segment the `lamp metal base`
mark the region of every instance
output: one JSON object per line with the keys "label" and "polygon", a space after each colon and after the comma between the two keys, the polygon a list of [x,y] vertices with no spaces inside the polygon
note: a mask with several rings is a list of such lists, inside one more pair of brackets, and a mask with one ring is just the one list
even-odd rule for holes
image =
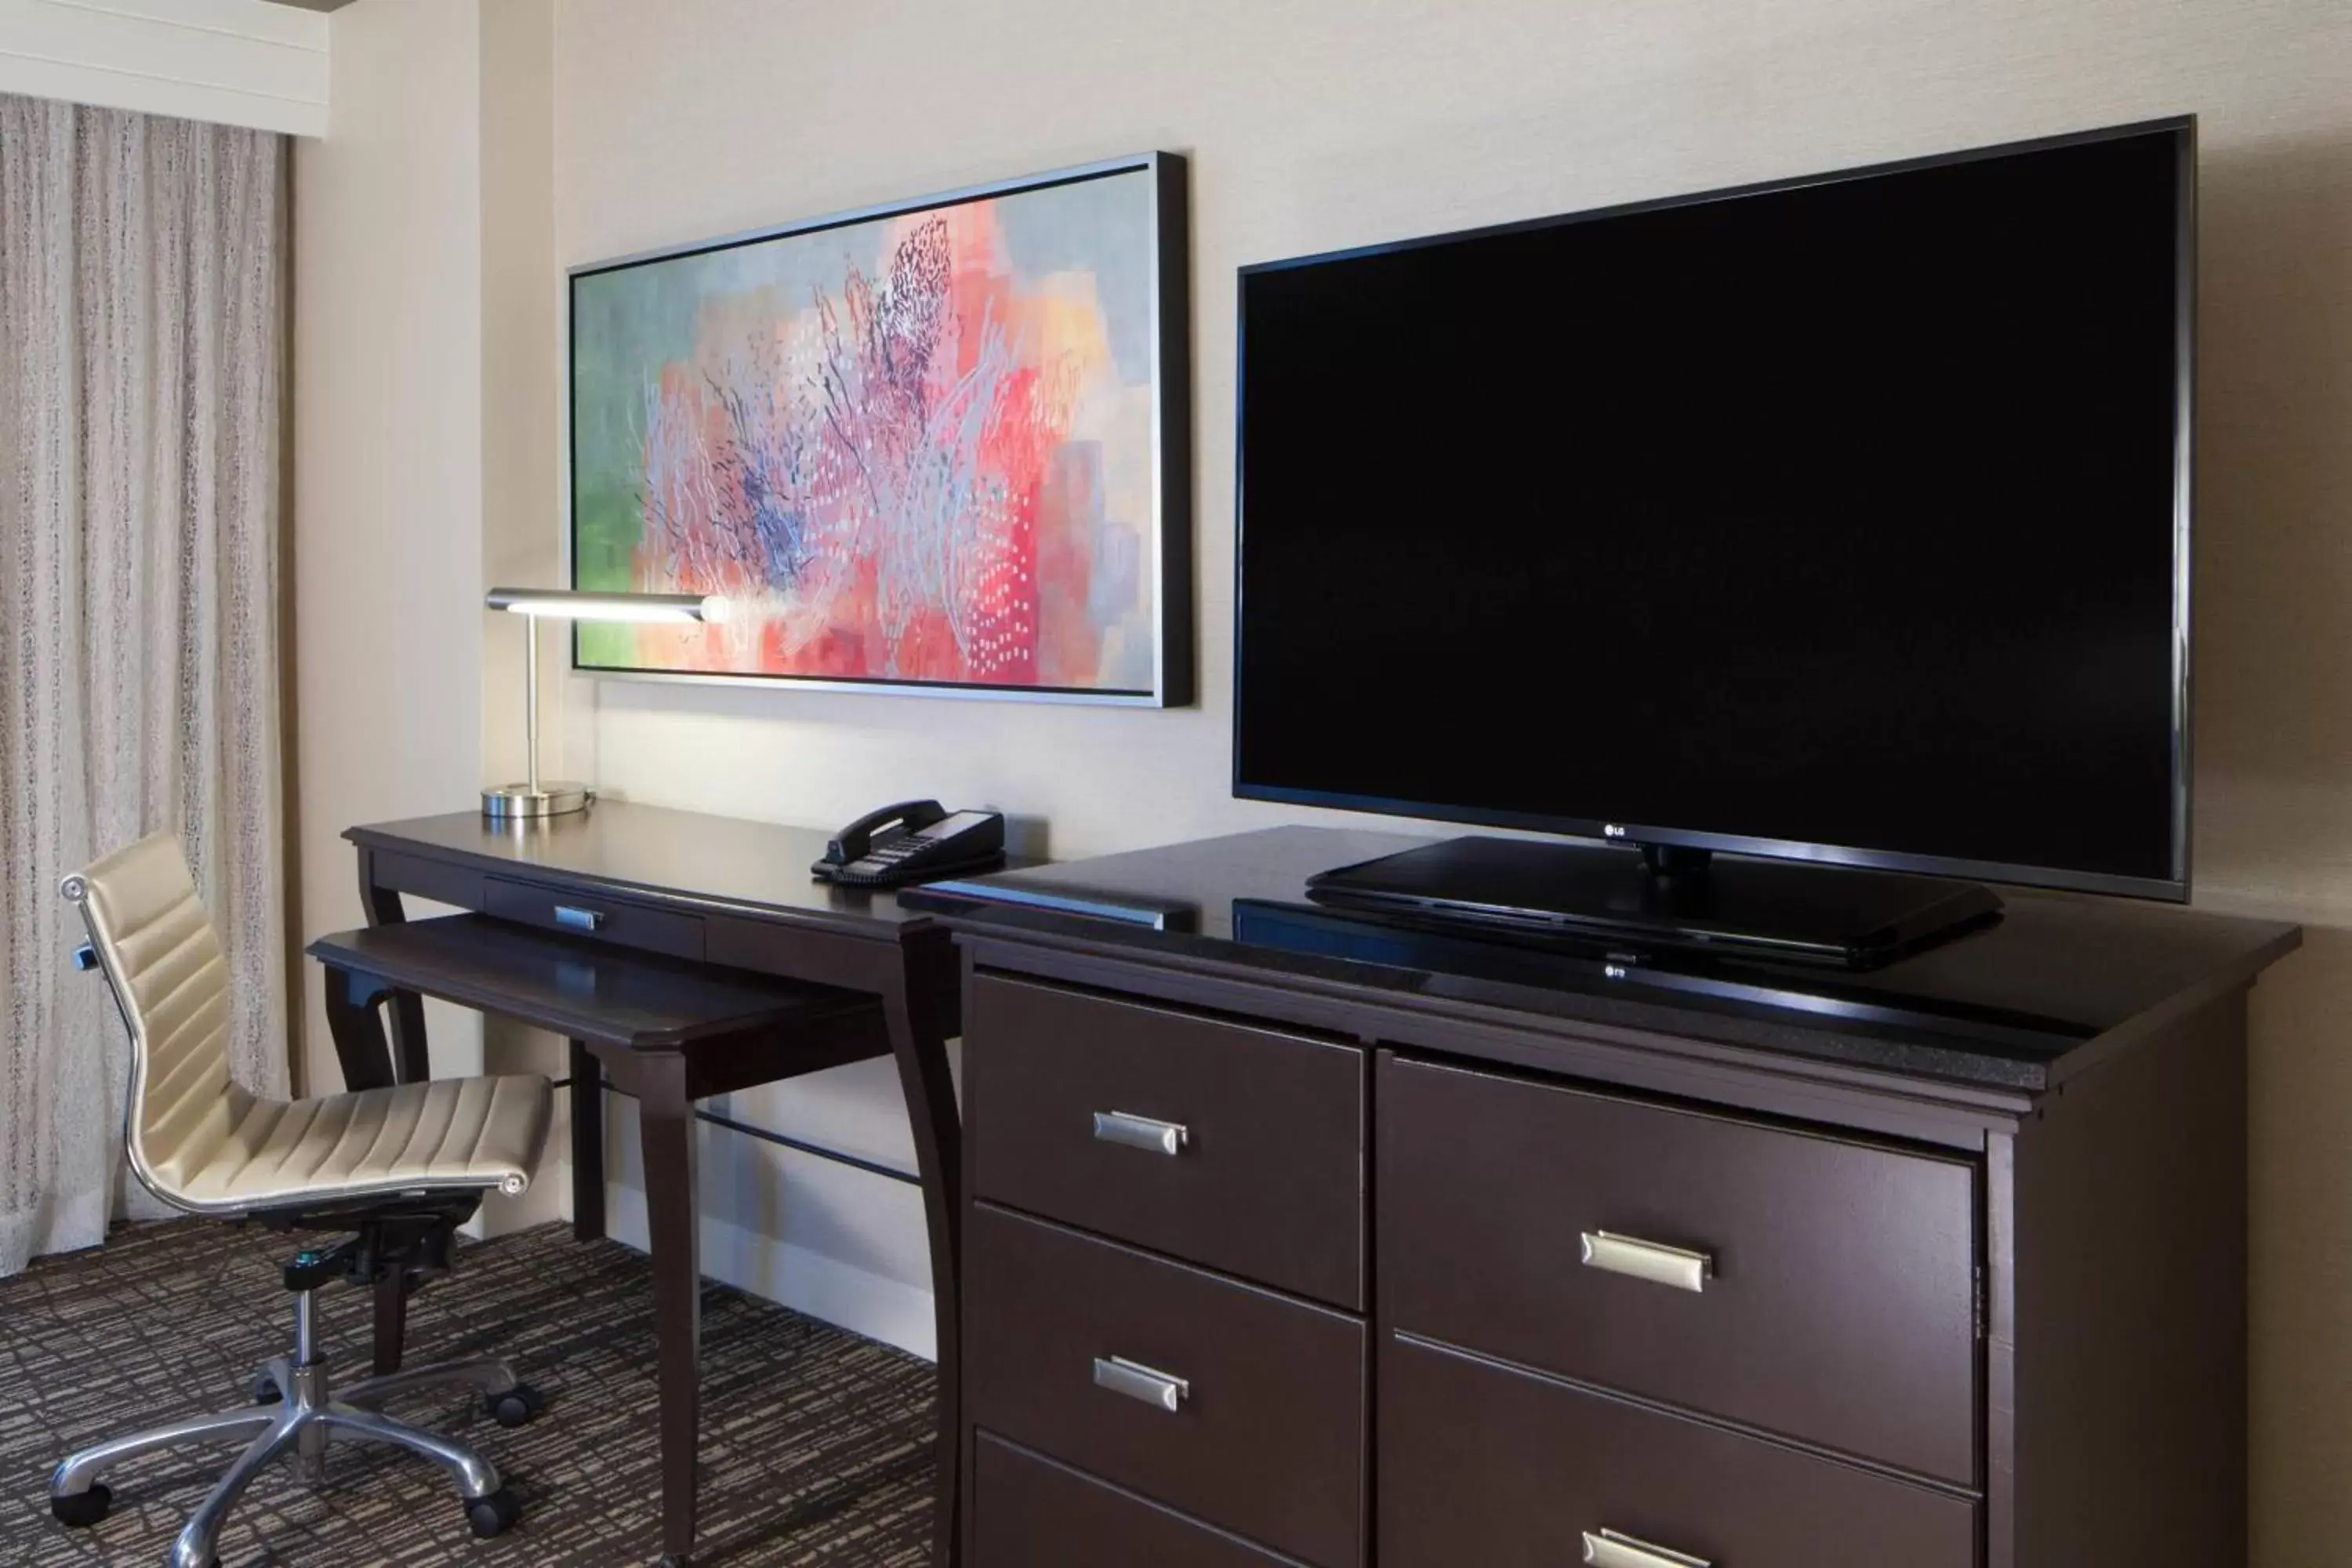
{"label": "lamp metal base", "polygon": [[482,813],[488,817],[503,819],[533,819],[575,813],[586,808],[593,794],[585,784],[568,781],[543,781],[536,790],[520,782],[482,791]]}

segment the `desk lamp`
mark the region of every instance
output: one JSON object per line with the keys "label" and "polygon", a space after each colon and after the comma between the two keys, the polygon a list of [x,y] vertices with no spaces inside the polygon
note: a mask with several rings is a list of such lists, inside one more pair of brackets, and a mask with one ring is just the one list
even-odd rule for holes
{"label": "desk lamp", "polygon": [[539,662],[537,624],[540,618],[614,623],[686,624],[719,619],[720,600],[700,595],[505,588],[493,588],[486,597],[487,607],[523,616],[527,626],[526,721],[529,776],[527,781],[483,790],[482,807],[485,816],[513,819],[542,818],[583,810],[593,794],[585,784],[570,781],[541,781],[539,767]]}

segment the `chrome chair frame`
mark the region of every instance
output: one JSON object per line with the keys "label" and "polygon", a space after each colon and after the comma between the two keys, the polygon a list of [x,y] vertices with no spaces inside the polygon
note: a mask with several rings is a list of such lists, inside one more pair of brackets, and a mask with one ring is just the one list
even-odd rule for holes
{"label": "chrome chair frame", "polygon": [[495,1404],[500,1394],[527,1397],[509,1363],[499,1358],[477,1358],[409,1369],[362,1380],[336,1395],[331,1386],[328,1362],[315,1345],[315,1289],[297,1294],[295,1352],[263,1363],[254,1383],[278,1390],[278,1402],[185,1418],[94,1445],[62,1460],[50,1479],[53,1510],[60,1500],[95,1497],[95,1505],[68,1502],[62,1512],[90,1511],[101,1516],[110,1497],[99,1479],[123,1462],[156,1451],[242,1440],[246,1446],[186,1521],[169,1552],[169,1568],[213,1568],[218,1532],[241,1494],[271,1461],[290,1453],[299,1457],[307,1479],[323,1482],[329,1440],[380,1443],[413,1453],[439,1465],[454,1478],[478,1535],[498,1534],[515,1516],[498,1469],[470,1447],[383,1414],[380,1406],[393,1398],[425,1390],[472,1386]]}
{"label": "chrome chair frame", "polygon": [[[477,1389],[500,1426],[521,1426],[538,1413],[541,1402],[502,1358],[480,1357],[404,1369],[363,1379],[336,1394],[317,1337],[318,1282],[294,1287],[295,1268],[289,1267],[289,1285],[295,1292],[295,1342],[291,1354],[265,1361],[252,1382],[257,1402],[235,1410],[186,1417],[89,1447],[63,1459],[50,1479],[51,1510],[61,1522],[77,1527],[94,1525],[108,1512],[112,1495],[100,1478],[149,1452],[240,1441],[245,1447],[184,1523],[170,1550],[168,1568],[216,1568],[216,1538],[230,1511],[253,1480],[275,1459],[298,1457],[308,1481],[323,1482],[330,1442],[380,1443],[427,1459],[449,1472],[475,1535],[499,1535],[519,1517],[519,1509],[496,1468],[471,1447],[383,1413],[384,1403],[415,1392],[457,1387]],[[72,954],[77,969],[100,971],[133,1039],[131,1090],[125,1097],[125,1141],[138,1179],[165,1202],[191,1212],[219,1214],[179,1200],[146,1166],[134,1124],[144,1052],[135,1045],[140,1027],[89,907],[88,882],[78,873],[63,879],[59,892],[80,910],[89,940]],[[248,1217],[293,1228],[366,1228],[375,1212],[432,1196],[423,1192],[257,1208],[220,1217]],[[448,1225],[460,1223],[473,1205],[441,1193]]]}

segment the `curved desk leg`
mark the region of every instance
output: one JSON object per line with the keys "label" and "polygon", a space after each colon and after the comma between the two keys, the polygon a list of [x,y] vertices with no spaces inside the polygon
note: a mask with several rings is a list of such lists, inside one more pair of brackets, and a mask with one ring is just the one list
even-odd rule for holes
{"label": "curved desk leg", "polygon": [[373,977],[329,966],[323,969],[325,1016],[346,1089],[354,1091],[391,1086],[394,1082],[391,1054],[378,1007],[390,990]]}
{"label": "curved desk leg", "polygon": [[[376,1082],[416,1082],[431,1077],[422,998],[413,991],[386,987],[382,997],[389,1003],[390,1040],[386,1047],[382,1026],[371,1023],[381,1056],[383,1078],[364,1085],[352,1080],[353,1061],[339,1029],[334,1033],[348,1088],[374,1087]],[[373,1345],[373,1373],[384,1376],[400,1370],[404,1352],[405,1310],[411,1285],[405,1277],[398,1272],[378,1281],[375,1288]],[[398,890],[376,885],[373,853],[363,847],[358,854],[359,889],[365,919],[369,927],[404,922],[404,910]]]}
{"label": "curved desk leg", "polygon": [[636,1094],[646,1196],[656,1342],[665,1564],[687,1568],[694,1542],[698,1408],[699,1267],[696,1161],[696,1112],[689,1094],[685,1057],[677,1052],[638,1052],[615,1077]]}
{"label": "curved desk leg", "polygon": [[[383,996],[390,1005],[393,1040],[383,1047],[383,1027],[376,1024],[376,1040],[383,1056],[383,1082],[411,1085],[433,1076],[433,1061],[425,1054],[425,999],[415,993],[389,986]],[[409,1282],[403,1273],[376,1280],[376,1378],[400,1372],[400,1350],[409,1330]],[[360,854],[360,906],[370,926],[398,926],[410,916],[400,906],[400,890],[376,885],[376,856],[363,847]],[[351,1081],[351,1057],[343,1049],[341,1032],[335,1032],[336,1056],[343,1057],[343,1087],[361,1089]]]}
{"label": "curved desk leg", "polygon": [[[380,1005],[395,992],[373,976],[328,967],[324,973],[325,1014],[347,1089],[354,1091],[389,1087],[395,1081],[393,1053],[387,1044]],[[398,1372],[403,1362],[407,1283],[404,1275],[395,1271],[375,1285],[372,1367],[375,1375]]]}
{"label": "curved desk leg", "polygon": [[923,931],[907,939],[903,962],[881,991],[887,1025],[908,1110],[925,1201],[935,1306],[939,1424],[933,1563],[942,1568],[953,1568],[959,1558],[960,1425],[960,1227],[962,1169],[960,1115],[945,1047],[949,1023],[947,1002],[956,977],[954,952],[944,931]]}
{"label": "curved desk leg", "polygon": [[[419,1081],[431,1077],[422,999],[415,992],[394,988],[389,991],[390,1006],[391,1065],[397,1082]],[[405,922],[404,910],[398,890],[378,886],[373,879],[373,856],[363,848],[359,855],[360,894],[367,924],[371,927]]]}

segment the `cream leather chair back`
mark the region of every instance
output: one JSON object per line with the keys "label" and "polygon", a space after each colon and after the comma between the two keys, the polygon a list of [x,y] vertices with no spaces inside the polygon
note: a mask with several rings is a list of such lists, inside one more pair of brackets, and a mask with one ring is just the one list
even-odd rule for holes
{"label": "cream leather chair back", "polygon": [[188,1198],[188,1178],[205,1164],[255,1105],[254,1098],[231,1079],[228,1060],[229,994],[226,960],[173,833],[163,831],[113,853],[66,881],[65,895],[81,903],[92,942],[124,1014],[133,1047],[126,1142],[135,1173],[159,1197],[184,1207],[205,1210],[217,1205]]}
{"label": "cream leather chair back", "polygon": [[133,1058],[126,1142],[135,1173],[164,1201],[189,1212],[224,1216],[450,1190],[525,1192],[544,1143],[552,1106],[547,1079],[532,1073],[432,1079],[289,1101],[257,1098],[234,1082],[228,1070],[229,979],[224,954],[173,834],[147,837],[66,879],[62,891],[83,907],[86,925],[131,1033]]}

